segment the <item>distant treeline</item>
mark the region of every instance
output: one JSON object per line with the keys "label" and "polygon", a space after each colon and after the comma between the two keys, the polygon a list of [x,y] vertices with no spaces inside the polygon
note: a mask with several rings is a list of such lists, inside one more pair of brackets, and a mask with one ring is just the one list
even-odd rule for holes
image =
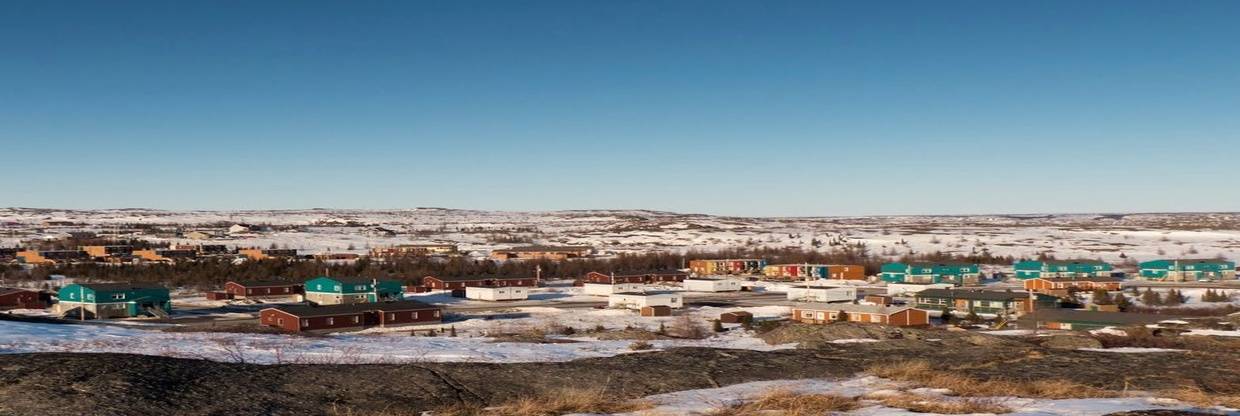
{"label": "distant treeline", "polygon": [[[418,257],[399,258],[389,261],[376,261],[364,258],[352,263],[332,263],[313,260],[286,260],[238,261],[226,258],[206,258],[173,264],[118,265],[87,263],[35,267],[27,271],[12,265],[3,272],[8,279],[45,280],[53,274],[93,280],[156,283],[173,287],[216,288],[231,280],[265,280],[280,279],[299,281],[326,274],[334,276],[359,276],[397,279],[412,284],[419,284],[422,277],[430,275],[447,276],[534,276],[537,271],[545,278],[578,278],[591,271],[625,273],[685,268],[692,259],[745,258],[764,258],[771,264],[793,263],[855,264],[864,266],[869,274],[876,274],[887,260],[867,253],[863,247],[845,247],[824,251],[814,251],[792,248],[735,249],[715,251],[691,251],[682,255],[669,253],[621,254],[615,257],[564,261],[536,260],[500,262],[485,259]],[[1015,258],[984,255],[959,256],[941,253],[904,256],[900,261],[958,261],[988,264],[1011,264]]]}

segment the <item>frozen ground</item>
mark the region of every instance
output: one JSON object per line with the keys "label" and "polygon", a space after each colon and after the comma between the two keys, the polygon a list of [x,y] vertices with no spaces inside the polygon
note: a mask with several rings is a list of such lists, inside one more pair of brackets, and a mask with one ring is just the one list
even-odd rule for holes
{"label": "frozen ground", "polygon": [[[851,397],[881,397],[903,391],[950,400],[943,394],[949,392],[920,388],[910,388],[907,384],[869,376],[838,380],[811,379],[807,380],[781,380],[745,383],[710,389],[693,390],[650,396],[645,399],[653,404],[655,408],[625,415],[634,416],[650,414],[661,415],[700,415],[758,398],[766,393],[774,391],[786,391],[809,394],[829,394]],[[1055,400],[1049,399],[1031,399],[1011,397],[997,397],[988,399],[1012,409],[1007,415],[1030,416],[1089,416],[1136,410],[1157,409],[1188,410],[1192,407],[1174,400],[1140,396],[1137,392],[1135,397]],[[866,400],[862,408],[841,414],[858,415],[928,415],[884,406],[875,401]]]}
{"label": "frozen ground", "polygon": [[[370,329],[365,331],[313,337],[290,335],[158,331],[163,325],[47,324],[0,321],[0,353],[57,352],[127,353],[267,364],[284,363],[382,363],[446,361],[493,362],[547,362],[630,353],[631,340],[600,340],[583,333],[600,325],[608,329],[639,328],[657,330],[662,322],[669,330],[681,324],[682,317],[641,318],[634,311],[585,309],[580,310],[534,307],[466,315],[465,319],[434,327],[455,327],[458,337],[410,336],[412,327]],[[730,331],[701,340],[648,340],[655,349],[687,346],[763,350],[790,348],[795,345],[770,346],[737,327]],[[760,318],[787,314],[786,307],[730,308],[707,308],[690,311],[687,318],[700,325],[726,311],[747,309]],[[549,343],[497,342],[495,337],[556,331],[569,325],[579,332],[572,336],[551,335]]]}
{"label": "frozen ground", "polygon": [[[1211,213],[1100,215],[1086,214],[1027,216],[1012,215],[771,218],[723,217],[637,210],[599,211],[505,212],[440,209],[376,210],[204,211],[112,210],[79,211],[0,208],[0,230],[7,231],[0,244],[11,245],[22,239],[61,235],[74,230],[125,232],[127,224],[159,225],[170,231],[236,223],[270,224],[289,227],[276,232],[224,237],[215,242],[235,246],[286,246],[307,252],[364,252],[370,247],[409,242],[452,242],[480,255],[494,248],[514,245],[489,242],[494,235],[520,236],[541,244],[588,244],[605,253],[702,250],[742,247],[792,247],[813,248],[816,240],[823,249],[839,243],[865,243],[872,253],[893,256],[914,252],[940,251],[960,254],[982,252],[1028,258],[1047,251],[1061,258],[1101,258],[1108,261],[1143,260],[1164,257],[1227,257],[1235,259],[1240,249],[1240,213]],[[367,231],[379,226],[399,233],[395,236],[379,236]],[[73,226],[44,226],[45,221],[71,221]],[[151,237],[155,240],[189,241]]]}

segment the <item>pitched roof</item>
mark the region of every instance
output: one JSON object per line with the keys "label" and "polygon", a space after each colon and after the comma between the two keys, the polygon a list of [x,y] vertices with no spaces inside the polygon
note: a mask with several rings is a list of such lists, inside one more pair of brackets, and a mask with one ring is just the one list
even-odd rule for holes
{"label": "pitched roof", "polygon": [[1030,293],[1023,291],[999,291],[956,289],[945,289],[931,288],[919,291],[914,296],[919,297],[948,298],[959,299],[980,300],[1001,301],[1028,298]]}
{"label": "pitched roof", "polygon": [[25,292],[38,292],[30,289],[14,288],[0,287],[0,296],[7,295],[14,293]]}
{"label": "pitched roof", "polygon": [[972,267],[977,265],[972,263],[958,262],[908,262],[907,265],[911,267],[931,267],[940,266],[963,267]]}
{"label": "pitched roof", "polygon": [[392,281],[396,281],[395,279],[383,278],[355,277],[344,277],[322,276],[317,277],[318,278],[326,278],[345,284],[370,284],[377,279],[379,282]]}
{"label": "pitched roof", "polygon": [[154,284],[138,283],[78,283],[78,285],[92,290],[101,291],[121,291],[147,289],[167,289],[162,286]]}
{"label": "pitched roof", "polygon": [[425,278],[433,278],[441,281],[448,282],[473,281],[496,280],[525,280],[536,279],[533,277],[491,276],[425,276]]}
{"label": "pitched roof", "polygon": [[849,303],[799,303],[794,306],[795,309],[800,309],[820,311],[838,311],[889,315],[913,308],[906,306],[865,305]]}
{"label": "pitched roof", "polygon": [[1101,261],[1097,260],[1081,259],[1071,259],[1067,260],[1050,260],[1042,261],[1042,263],[1049,265],[1062,265],[1081,264],[1102,265],[1108,263]]}
{"label": "pitched roof", "polygon": [[1111,282],[1122,282],[1124,279],[1117,277],[1090,276],[1092,277],[1074,277],[1062,278],[1040,277],[1036,279],[1045,280],[1051,282],[1064,282],[1085,281],[1098,283]]}
{"label": "pitched roof", "polygon": [[299,282],[268,280],[232,280],[228,282],[239,284],[239,285],[247,287],[271,287],[294,286],[302,285],[303,283]]}
{"label": "pitched roof", "polygon": [[401,301],[336,305],[315,306],[311,305],[283,305],[266,309],[276,309],[295,316],[305,317],[331,316],[362,313],[372,311],[383,311],[381,312],[439,309],[439,307],[416,301],[405,300]]}
{"label": "pitched roof", "polygon": [[[688,273],[677,270],[660,270],[656,271],[626,272],[613,274],[617,277],[629,277],[636,276],[659,275],[687,275]],[[606,276],[610,276],[614,273],[608,272],[603,272],[593,271],[589,273],[594,273]]]}

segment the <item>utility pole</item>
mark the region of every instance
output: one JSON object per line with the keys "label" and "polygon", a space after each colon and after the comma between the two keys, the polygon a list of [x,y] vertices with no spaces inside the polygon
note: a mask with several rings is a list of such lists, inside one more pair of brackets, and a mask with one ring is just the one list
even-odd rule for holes
{"label": "utility pole", "polygon": [[79,298],[80,320],[86,320],[85,308],[84,287],[79,284]]}

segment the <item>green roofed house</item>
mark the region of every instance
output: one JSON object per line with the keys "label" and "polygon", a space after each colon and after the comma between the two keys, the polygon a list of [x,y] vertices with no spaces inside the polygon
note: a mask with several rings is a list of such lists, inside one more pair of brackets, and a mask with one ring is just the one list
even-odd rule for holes
{"label": "green roofed house", "polygon": [[305,300],[318,305],[327,305],[369,303],[394,300],[401,300],[403,296],[403,290],[401,282],[396,280],[353,277],[335,277],[321,276],[304,282]]}
{"label": "green roofed house", "polygon": [[979,282],[980,272],[978,264],[958,263],[936,263],[926,262],[900,263],[885,263],[880,269],[880,280],[891,283],[953,283],[958,285]]}
{"label": "green roofed house", "polygon": [[1232,280],[1237,278],[1235,262],[1216,259],[1164,259],[1144,262],[1140,263],[1140,278],[1147,280],[1176,281],[1223,280]]}
{"label": "green roofed house", "polygon": [[74,283],[61,288],[58,293],[58,302],[55,309],[58,314],[68,318],[91,319],[118,318],[148,316],[166,318],[172,307],[169,290],[158,285],[122,283]]}
{"label": "green roofed house", "polygon": [[1019,261],[1014,265],[1015,275],[1018,279],[1049,278],[1078,278],[1111,277],[1114,268],[1111,264],[1095,260],[1059,260],[1037,261]]}

